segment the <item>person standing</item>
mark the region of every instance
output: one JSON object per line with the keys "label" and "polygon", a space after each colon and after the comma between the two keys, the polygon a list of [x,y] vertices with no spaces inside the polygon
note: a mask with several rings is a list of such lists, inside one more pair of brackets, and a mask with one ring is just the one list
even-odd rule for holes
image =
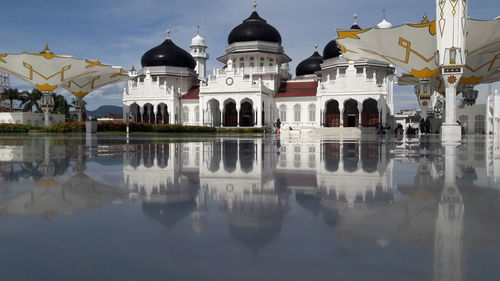
{"label": "person standing", "polygon": [[275,124],[276,129],[276,133],[279,137],[280,134],[281,122],[279,118],[278,118]]}

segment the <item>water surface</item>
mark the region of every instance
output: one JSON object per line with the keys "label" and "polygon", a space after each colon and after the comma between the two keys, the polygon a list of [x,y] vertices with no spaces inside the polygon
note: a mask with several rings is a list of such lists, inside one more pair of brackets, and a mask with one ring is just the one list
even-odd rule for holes
{"label": "water surface", "polygon": [[271,137],[156,137],[135,135],[128,139],[123,136],[100,135],[96,138],[81,136],[0,136],[0,280],[331,280],[500,280],[500,142],[481,136],[468,138],[459,146],[443,146],[438,138],[406,139],[378,138],[363,140],[278,140]]}

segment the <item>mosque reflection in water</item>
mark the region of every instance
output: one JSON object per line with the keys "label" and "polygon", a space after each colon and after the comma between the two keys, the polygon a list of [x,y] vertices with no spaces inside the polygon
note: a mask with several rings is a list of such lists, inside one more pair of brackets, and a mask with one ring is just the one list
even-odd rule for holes
{"label": "mosque reflection in water", "polygon": [[[281,235],[285,219],[295,205],[318,218],[333,229],[339,238],[352,239],[367,239],[383,249],[392,243],[410,243],[423,246],[432,245],[434,260],[434,280],[464,280],[464,245],[477,248],[486,248],[500,244],[500,222],[494,214],[500,211],[498,182],[500,169],[500,150],[497,142],[470,141],[460,146],[442,146],[438,142],[402,143],[398,141],[330,141],[288,142],[247,138],[223,138],[208,142],[142,142],[98,144],[97,152],[123,160],[123,187],[117,187],[101,183],[85,174],[86,164],[90,157],[84,146],[78,146],[78,151],[67,151],[67,146],[55,146],[42,142],[34,146],[0,146],[1,176],[12,181],[31,176],[35,181],[35,185],[14,196],[3,196],[0,205],[2,212],[9,215],[39,215],[47,217],[125,200],[138,200],[145,215],[170,229],[182,221],[190,221],[194,233],[205,233],[211,211],[223,209],[230,235],[252,253],[258,254]],[[54,179],[70,166],[74,166],[72,175],[61,183]],[[413,178],[396,181],[396,171]],[[412,167],[411,174],[400,169],[404,166]],[[45,153],[41,153],[39,147],[45,147]],[[465,221],[470,226],[464,231]],[[38,162],[31,158],[42,158]]]}

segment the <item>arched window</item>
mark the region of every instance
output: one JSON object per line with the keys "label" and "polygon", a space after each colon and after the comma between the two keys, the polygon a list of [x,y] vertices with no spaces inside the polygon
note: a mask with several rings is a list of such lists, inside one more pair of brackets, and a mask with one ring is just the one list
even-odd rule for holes
{"label": "arched window", "polygon": [[189,122],[189,108],[186,106],[184,106],[182,110],[182,121],[185,122]]}
{"label": "arched window", "polygon": [[475,118],[475,124],[474,133],[479,134],[484,134],[485,132],[485,116],[483,115],[476,115]]}
{"label": "arched window", "polygon": [[300,122],[301,120],[301,106],[298,104],[297,103],[294,107],[294,121],[296,122]]}
{"label": "arched window", "polygon": [[309,121],[314,122],[315,120],[316,108],[315,104],[310,104],[309,107]]}
{"label": "arched window", "polygon": [[195,110],[195,122],[199,122],[200,118],[199,110],[199,106],[196,106],[194,110]]}
{"label": "arched window", "polygon": [[286,120],[286,107],[285,105],[281,105],[280,108],[279,113],[280,113],[279,115],[282,122],[285,122]]}

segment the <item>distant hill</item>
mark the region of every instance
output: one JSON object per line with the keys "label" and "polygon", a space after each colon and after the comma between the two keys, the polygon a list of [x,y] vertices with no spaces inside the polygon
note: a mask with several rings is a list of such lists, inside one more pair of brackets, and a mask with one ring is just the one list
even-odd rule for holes
{"label": "distant hill", "polygon": [[93,111],[88,111],[89,114],[95,116],[99,117],[102,116],[109,114],[115,114],[122,115],[123,113],[123,108],[119,106],[109,105],[103,105],[105,106],[101,106],[97,109]]}

